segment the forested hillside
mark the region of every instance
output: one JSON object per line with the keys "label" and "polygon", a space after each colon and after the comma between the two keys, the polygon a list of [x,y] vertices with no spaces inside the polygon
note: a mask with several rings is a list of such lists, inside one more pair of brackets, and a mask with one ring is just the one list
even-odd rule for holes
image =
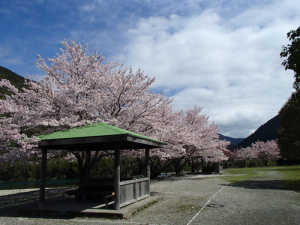
{"label": "forested hillside", "polygon": [[222,135],[223,134],[219,134],[219,139],[222,140],[230,141],[231,143],[229,147],[230,148],[231,148],[236,145],[240,143],[240,142],[244,140],[244,138],[234,138]]}
{"label": "forested hillside", "polygon": [[257,141],[263,141],[265,142],[271,140],[275,140],[277,135],[278,130],[280,126],[280,120],[278,115],[268,121],[257,129],[256,131],[233,148],[242,148],[246,147],[251,146],[251,144]]}
{"label": "forested hillside", "polygon": [[[6,79],[10,81],[14,86],[20,90],[24,87],[25,78],[19,75],[4,67],[0,66],[0,80],[2,79]],[[0,87],[0,98],[3,97],[3,94],[8,94],[9,92],[5,89]]]}

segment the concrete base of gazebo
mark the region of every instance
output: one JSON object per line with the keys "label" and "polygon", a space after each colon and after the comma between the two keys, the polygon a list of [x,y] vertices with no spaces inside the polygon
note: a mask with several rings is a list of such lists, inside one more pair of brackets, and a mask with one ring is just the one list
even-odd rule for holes
{"label": "concrete base of gazebo", "polygon": [[67,199],[50,202],[42,209],[38,207],[34,208],[27,209],[23,209],[19,211],[20,216],[48,217],[87,217],[110,218],[117,218],[122,219],[127,218],[131,216],[141,210],[150,206],[158,201],[160,197],[154,196],[150,196],[150,197],[139,201],[133,204],[124,207],[118,210],[113,210],[113,205],[107,209],[105,204],[100,204],[97,202],[76,202],[72,199]]}

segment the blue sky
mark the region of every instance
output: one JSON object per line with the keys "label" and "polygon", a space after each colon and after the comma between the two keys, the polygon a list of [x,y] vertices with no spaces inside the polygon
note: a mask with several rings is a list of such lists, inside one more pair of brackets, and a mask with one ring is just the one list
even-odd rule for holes
{"label": "blue sky", "polygon": [[210,121],[218,125],[221,134],[233,137],[246,137],[252,133],[261,125],[276,115],[293,90],[293,72],[284,70],[281,64],[282,60],[279,56],[282,46],[288,43],[286,33],[300,26],[300,4],[293,0],[116,0],[1,0],[0,5],[0,65],[5,67],[23,76],[27,74],[42,76],[43,72],[35,67],[36,55],[40,54],[43,58],[51,58],[58,52],[63,40],[88,44],[90,50],[96,49],[104,55],[108,61],[120,61],[136,69],[141,68],[149,77],[156,77],[154,88],[165,91],[165,95],[174,99],[173,106],[175,110],[186,109],[195,105],[203,106],[203,113],[210,117]]}

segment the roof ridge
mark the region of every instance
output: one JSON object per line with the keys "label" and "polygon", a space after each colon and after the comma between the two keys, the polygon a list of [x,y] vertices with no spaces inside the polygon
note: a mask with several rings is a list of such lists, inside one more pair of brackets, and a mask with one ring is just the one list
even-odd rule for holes
{"label": "roof ridge", "polygon": [[117,127],[103,122],[99,122],[101,123],[101,125],[105,126],[105,127],[110,129],[114,131],[120,133],[118,134],[122,134],[122,132],[120,132],[120,129],[125,131],[130,132],[130,131],[120,128]]}
{"label": "roof ridge", "polygon": [[166,142],[161,141],[151,137],[146,136],[142,134],[141,134],[131,131],[112,125],[102,122],[99,123],[102,123],[105,127],[109,127],[107,126],[111,127],[109,128],[119,133],[120,134],[125,134],[121,132],[120,131],[120,130],[128,132],[126,134],[128,135],[132,135],[132,136],[140,138],[140,137],[145,138],[151,140],[160,142],[164,143]]}

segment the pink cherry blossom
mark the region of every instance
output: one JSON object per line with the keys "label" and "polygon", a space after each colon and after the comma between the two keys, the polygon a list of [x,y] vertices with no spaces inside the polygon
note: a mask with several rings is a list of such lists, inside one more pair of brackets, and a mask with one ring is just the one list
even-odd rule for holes
{"label": "pink cherry blossom", "polygon": [[[63,42],[61,52],[54,57],[46,60],[38,55],[36,66],[44,71],[46,75],[40,79],[30,80],[25,81],[27,88],[19,91],[6,80],[1,80],[0,85],[5,87],[13,93],[0,100],[0,142],[8,144],[14,141],[22,145],[24,150],[20,150],[20,158],[28,158],[37,151],[31,149],[37,145],[38,141],[34,136],[42,134],[76,127],[101,121],[169,143],[166,148],[152,150],[150,155],[163,161],[178,159],[188,160],[195,156],[200,156],[207,161],[220,161],[228,159],[222,151],[229,143],[219,140],[217,126],[208,122],[208,117],[201,113],[201,107],[195,107],[184,111],[174,112],[172,108],[172,100],[167,98],[161,93],[154,92],[151,86],[156,80],[147,76],[140,70],[134,71],[131,67],[115,62],[105,62],[105,58],[96,51],[87,55],[87,45]],[[76,159],[84,168],[86,157],[85,153],[73,151],[71,155],[67,155],[67,159],[72,160]],[[18,155],[15,149],[7,150],[0,152],[6,160],[16,160]],[[101,152],[96,149],[92,153],[92,163],[97,161],[111,152]],[[140,151],[123,151],[124,156],[134,156],[143,157],[144,153]],[[61,152],[50,153],[51,157]]]}
{"label": "pink cherry blossom", "polygon": [[236,158],[239,159],[250,159],[248,160],[254,159],[273,160],[275,160],[281,158],[280,151],[277,143],[274,139],[270,141],[265,142],[261,141],[258,141],[254,143],[249,147],[243,148],[236,150]]}

